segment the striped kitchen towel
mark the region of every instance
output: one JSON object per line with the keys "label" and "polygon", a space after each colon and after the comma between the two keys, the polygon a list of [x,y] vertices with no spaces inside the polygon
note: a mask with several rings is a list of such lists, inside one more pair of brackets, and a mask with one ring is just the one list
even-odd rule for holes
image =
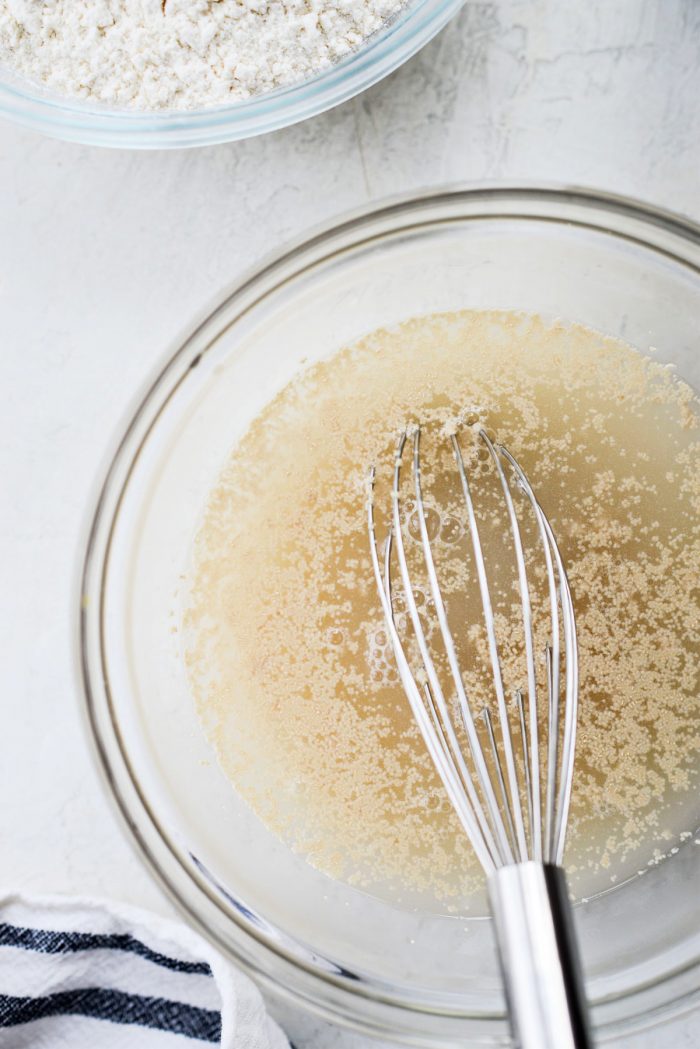
{"label": "striped kitchen towel", "polygon": [[230,1049],[289,1049],[287,1039],[267,1014],[261,995],[252,982],[188,927],[124,905],[57,897],[32,898],[14,893],[0,898],[0,1049],[185,1049],[187,1039],[193,1047],[207,1043]]}

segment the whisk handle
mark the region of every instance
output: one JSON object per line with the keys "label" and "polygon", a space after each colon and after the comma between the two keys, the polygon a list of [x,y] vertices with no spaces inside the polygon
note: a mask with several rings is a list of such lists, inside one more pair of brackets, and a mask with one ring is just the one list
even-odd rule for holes
{"label": "whisk handle", "polygon": [[581,971],[565,875],[560,867],[533,861],[499,868],[489,878],[489,889],[509,1012],[515,1043],[518,1049],[591,1049],[592,1045]]}

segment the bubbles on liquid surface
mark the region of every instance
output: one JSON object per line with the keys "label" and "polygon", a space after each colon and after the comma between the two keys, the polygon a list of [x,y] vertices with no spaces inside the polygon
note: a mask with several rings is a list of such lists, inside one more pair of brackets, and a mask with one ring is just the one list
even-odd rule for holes
{"label": "bubbles on liquid surface", "polygon": [[[441,526],[441,516],[433,507],[427,506],[424,509],[425,524],[428,537],[431,541],[436,539],[440,532]],[[416,541],[422,541],[421,531],[420,519],[417,509],[408,518],[408,530],[410,537]]]}
{"label": "bubbles on liquid surface", "polygon": [[[424,511],[428,537],[431,543],[437,541],[450,545],[458,542],[464,533],[464,527],[459,518],[444,510],[440,511],[433,506],[426,506]],[[417,510],[407,508],[406,519],[407,532],[411,539],[418,543],[422,542],[419,516]]]}
{"label": "bubbles on liquid surface", "polygon": [[464,533],[464,529],[458,518],[451,516],[447,516],[443,522],[440,531],[440,538],[444,543],[451,544],[458,542]]}

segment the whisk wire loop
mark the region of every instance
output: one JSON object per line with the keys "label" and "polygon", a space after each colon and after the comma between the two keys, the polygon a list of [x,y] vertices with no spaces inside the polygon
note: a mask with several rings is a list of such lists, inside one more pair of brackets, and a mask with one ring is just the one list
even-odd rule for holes
{"label": "whisk wire loop", "polygon": [[466,506],[469,525],[490,655],[506,767],[506,771],[520,860],[526,860],[528,855],[516,761],[511,736],[507,706],[490,591],[481,541],[471,490],[460,446],[456,436],[452,435],[451,439]]}
{"label": "whisk wire loop", "polygon": [[[515,718],[524,785],[520,781],[514,733],[506,697],[489,582],[469,478],[458,438],[450,436],[464,499],[488,645],[498,717],[499,742],[490,710],[484,707],[482,717],[487,743],[484,747],[464,683],[433,554],[426,516],[421,474],[419,426],[401,434],[396,451],[393,474],[391,523],[385,543],[383,572],[380,563],[374,510],[375,470],[369,472],[368,527],[374,576],[401,682],[429,752],[454,807],[487,874],[497,868],[530,860],[562,863],[571,793],[577,710],[578,668],[573,604],[563,563],[549,522],[518,462],[505,447],[493,441],[482,429],[478,436],[487,448],[506,506],[520,598],[528,699],[519,688],[514,695]],[[408,440],[412,443],[413,480],[421,549],[436,619],[469,750],[461,745],[420,614],[405,548],[400,494],[403,457]],[[545,652],[547,700],[546,747],[541,749],[533,618],[523,537],[513,497],[512,483],[523,492],[535,518],[544,560],[548,594],[550,639]],[[398,562],[404,599],[423,668],[415,672],[398,631],[392,594],[391,565],[392,549]],[[565,672],[563,728],[561,714],[562,632]],[[541,797],[541,762],[545,769],[545,799]]]}
{"label": "whisk wire loop", "polygon": [[[532,743],[531,752],[534,758],[538,753],[538,742],[539,730],[537,684],[534,648],[531,601],[522,539],[509,481],[504,471],[500,456],[488,435],[483,430],[480,435],[487,447],[496,470],[502,489],[509,519],[516,563],[521,604],[526,664],[528,704],[530,715],[530,736]],[[539,761],[535,760],[531,767],[530,776],[534,811],[539,813],[541,806]],[[538,818],[531,823],[530,830],[532,857],[538,861],[542,859],[542,840],[541,823]]]}
{"label": "whisk wire loop", "polygon": [[[375,468],[371,467],[369,477],[369,492],[367,505],[371,560],[377,588],[401,683],[428,751],[453,806],[487,875],[493,872],[499,865],[496,847],[491,848],[476,813],[478,802],[469,771],[465,766],[466,775],[462,781],[453,759],[436,730],[420,693],[395,624],[391,599],[390,576],[385,584],[380,567],[374,510]],[[391,535],[387,539],[387,565],[389,560]]]}
{"label": "whisk wire loop", "polygon": [[[478,781],[485,797],[487,810],[500,848],[503,862],[514,862],[514,855],[480,742],[471,708],[466,696],[453,638],[449,625],[445,606],[437,576],[427,527],[421,482],[420,459],[420,428],[416,427],[413,436],[413,463],[417,513],[424,557],[432,598],[456,693]],[[432,678],[438,681],[433,661],[429,652],[413,595],[402,539],[399,559],[404,585],[412,593],[409,605],[413,627],[419,640],[422,658],[434,689]],[[448,734],[458,749],[459,744],[453,730],[449,710],[440,689],[437,696],[440,712],[447,721]],[[398,487],[399,477],[395,471],[393,507],[394,505],[394,531],[400,530]]]}
{"label": "whisk wire loop", "polygon": [[[476,820],[483,834],[486,847],[493,863],[497,863],[499,859],[498,851],[468,768],[465,764],[450,722],[449,717],[442,719],[427,680],[423,684],[423,692],[432,723],[452,774],[454,783],[462,785]],[[387,536],[385,547],[384,586],[389,606],[393,612],[390,564],[393,533],[391,529]]]}
{"label": "whisk wire loop", "polygon": [[[551,525],[520,465],[503,445],[500,450],[513,469],[520,485],[534,511],[540,532],[546,563],[550,594],[551,615],[552,683],[550,753],[552,775],[556,784],[557,774],[559,784],[558,795],[554,798],[555,784],[552,788],[551,839],[546,859],[560,866],[563,858],[572,787],[578,706],[578,651],[574,609],[567,575]],[[564,730],[560,748],[559,714],[560,708],[560,646],[559,613],[564,627],[565,679]]]}
{"label": "whisk wire loop", "polygon": [[[548,740],[547,769],[545,793],[545,840],[544,857],[547,862],[551,862],[555,850],[554,839],[554,816],[556,776],[558,765],[560,645],[559,605],[557,583],[550,543],[550,536],[545,525],[545,518],[532,489],[518,463],[506,448],[501,445],[500,452],[512,469],[518,485],[527,498],[535,517],[545,561],[550,610],[551,639],[545,650],[548,702]],[[537,728],[537,720],[530,709],[530,732]],[[536,742],[530,752],[537,754]],[[539,812],[539,795],[535,811]]]}

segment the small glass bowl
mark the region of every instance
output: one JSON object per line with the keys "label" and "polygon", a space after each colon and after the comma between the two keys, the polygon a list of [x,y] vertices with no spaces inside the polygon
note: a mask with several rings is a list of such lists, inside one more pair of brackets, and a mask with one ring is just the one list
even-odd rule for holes
{"label": "small glass bowl", "polygon": [[[326,356],[369,331],[423,313],[466,308],[506,308],[578,321],[625,340],[675,366],[682,377],[700,389],[700,229],[679,218],[618,198],[561,188],[488,188],[458,189],[397,201],[352,215],[286,249],[240,281],[176,346],[162,371],[146,390],[113,458],[92,521],[81,581],[80,669],[90,730],[108,786],[143,857],[190,921],[265,985],[331,1020],[415,1046],[502,1045],[508,1029],[490,921],[402,909],[323,875],[293,853],[255,818],[224,777],[204,739],[187,685],[177,631],[179,590],[203,502],[229,451],[253,417],[303,364]],[[700,850],[690,836],[671,859],[575,907],[597,1039],[640,1029],[692,1004],[700,992]]]}
{"label": "small glass bowl", "polygon": [[174,148],[209,145],[246,138],[278,129],[314,116],[347,100],[389,74],[424,46],[462,6],[464,0],[417,0],[405,7],[395,19],[354,53],[312,79],[240,102],[192,110],[136,111],[60,96],[24,78],[5,66],[0,66],[0,113],[26,126],[49,135],[86,144],[128,148]]}

